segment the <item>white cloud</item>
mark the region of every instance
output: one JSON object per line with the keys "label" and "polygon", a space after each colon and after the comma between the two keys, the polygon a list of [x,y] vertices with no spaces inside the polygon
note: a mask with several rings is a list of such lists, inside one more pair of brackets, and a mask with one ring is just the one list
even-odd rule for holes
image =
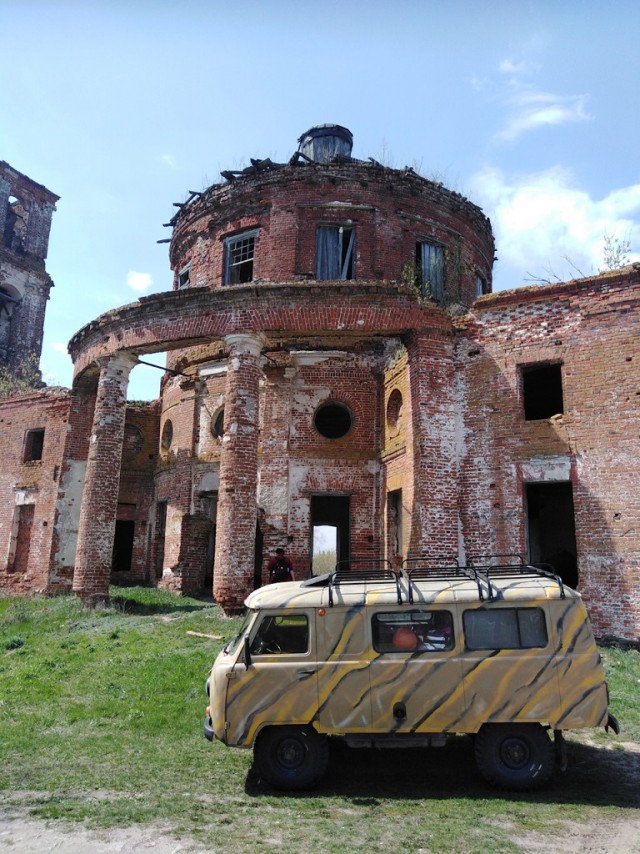
{"label": "white cloud", "polygon": [[540,70],[541,66],[529,60],[521,60],[516,62],[509,58],[502,60],[499,64],[499,71],[506,74],[516,75],[521,74],[529,74]]}
{"label": "white cloud", "polygon": [[507,102],[510,113],[505,126],[498,134],[498,138],[511,141],[527,131],[544,126],[560,125],[572,122],[589,120],[592,118],[584,108],[588,96],[582,95],[562,96],[515,84],[512,93]]}
{"label": "white cloud", "polygon": [[51,349],[61,353],[66,354],[67,352],[67,344],[60,342],[51,342]]}
{"label": "white cloud", "polygon": [[132,290],[139,292],[145,292],[152,284],[152,276],[148,273],[143,272],[129,271],[127,278],[127,283]]}
{"label": "white cloud", "polygon": [[176,162],[174,156],[168,153],[157,155],[156,161],[171,168],[175,168]]}
{"label": "white cloud", "polygon": [[[492,220],[500,262],[525,277],[529,272],[539,276],[550,272],[549,278],[569,279],[594,273],[603,267],[603,247],[605,234],[630,243],[632,251],[640,249],[640,183],[613,191],[602,199],[593,199],[588,192],[576,186],[571,171],[557,167],[542,172],[510,178],[498,169],[487,169],[474,176],[473,183],[476,196]],[[631,260],[640,260],[640,254],[636,251],[631,253]]]}

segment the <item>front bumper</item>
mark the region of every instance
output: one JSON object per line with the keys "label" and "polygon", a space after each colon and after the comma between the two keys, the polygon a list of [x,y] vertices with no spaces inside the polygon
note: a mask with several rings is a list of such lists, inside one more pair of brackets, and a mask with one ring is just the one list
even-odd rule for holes
{"label": "front bumper", "polygon": [[605,731],[607,731],[611,728],[616,735],[620,733],[620,727],[619,723],[617,719],[614,715],[609,712],[608,715],[608,720],[605,726]]}
{"label": "front bumper", "polygon": [[204,721],[204,735],[207,740],[212,741],[214,740],[214,732],[212,726],[212,720],[210,716],[206,714]]}

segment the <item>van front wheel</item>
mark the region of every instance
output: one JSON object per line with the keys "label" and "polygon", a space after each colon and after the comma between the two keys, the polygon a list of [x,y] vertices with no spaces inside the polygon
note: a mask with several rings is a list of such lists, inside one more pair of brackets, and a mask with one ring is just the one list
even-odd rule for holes
{"label": "van front wheel", "polygon": [[317,784],[327,769],[329,753],[327,739],[319,734],[311,727],[273,726],[262,731],[259,735],[254,748],[254,755],[257,767],[262,776],[277,789],[298,790],[310,788]]}
{"label": "van front wheel", "polygon": [[487,724],[482,727],[475,740],[475,757],[478,768],[483,777],[489,782],[500,787],[516,790],[535,789],[545,784],[552,774],[554,765],[554,747],[545,730],[540,724]]}

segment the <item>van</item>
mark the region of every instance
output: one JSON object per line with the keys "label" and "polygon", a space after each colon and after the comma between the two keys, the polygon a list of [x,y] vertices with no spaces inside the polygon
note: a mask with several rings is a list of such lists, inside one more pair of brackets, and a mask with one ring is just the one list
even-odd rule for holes
{"label": "van", "polygon": [[231,747],[253,748],[256,769],[272,786],[282,789],[306,789],[318,783],[327,768],[330,739],[340,739],[352,747],[408,747],[442,746],[457,734],[473,735],[475,760],[480,773],[492,785],[519,790],[541,787],[550,778],[556,764],[566,767],[563,731],[604,726],[619,732],[618,721],[608,712],[608,692],[601,661],[581,596],[550,571],[521,562],[432,565],[421,562],[396,572],[387,567],[345,570],[299,582],[276,583],[256,590],[246,599],[247,614],[241,629],[217,656],[206,684],[210,702],[205,719],[205,736]]}

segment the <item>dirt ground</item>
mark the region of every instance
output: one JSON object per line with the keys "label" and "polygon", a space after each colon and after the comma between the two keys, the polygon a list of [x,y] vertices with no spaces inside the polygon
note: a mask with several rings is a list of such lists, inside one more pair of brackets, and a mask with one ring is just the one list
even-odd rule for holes
{"label": "dirt ground", "polygon": [[[0,817],[0,851],[15,854],[212,854],[217,850],[222,854],[223,848],[202,847],[188,840],[177,840],[160,827],[136,826],[124,829],[89,830],[75,824],[69,825],[60,822],[48,823],[14,815]],[[566,830],[555,834],[552,840],[547,836],[535,833],[524,835],[514,834],[513,840],[524,854],[566,854],[640,854],[640,810],[636,816],[616,822],[600,821],[588,824],[566,823]]]}
{"label": "dirt ground", "polygon": [[[217,847],[210,843],[205,847],[189,839],[178,839],[170,833],[168,827],[157,825],[137,825],[126,828],[113,828],[101,830],[89,829],[78,824],[59,821],[46,822],[28,817],[26,811],[16,806],[5,808],[0,803],[0,854],[112,854],[231,854],[224,846]],[[566,821],[550,835],[537,832],[522,833],[515,824],[507,828],[509,837],[523,854],[640,854],[640,808],[628,810],[622,817],[613,819],[596,818],[586,823]],[[640,794],[640,743],[624,743],[624,768],[620,767],[621,755],[616,754],[616,763],[627,784]],[[442,854],[422,849],[419,854]]]}
{"label": "dirt ground", "polygon": [[202,848],[188,841],[181,842],[168,834],[164,829],[152,826],[134,826],[126,829],[114,828],[107,830],[89,830],[79,825],[60,822],[47,822],[30,819],[15,814],[10,816],[0,816],[0,852],[10,852],[14,854],[212,854],[212,848]]}

